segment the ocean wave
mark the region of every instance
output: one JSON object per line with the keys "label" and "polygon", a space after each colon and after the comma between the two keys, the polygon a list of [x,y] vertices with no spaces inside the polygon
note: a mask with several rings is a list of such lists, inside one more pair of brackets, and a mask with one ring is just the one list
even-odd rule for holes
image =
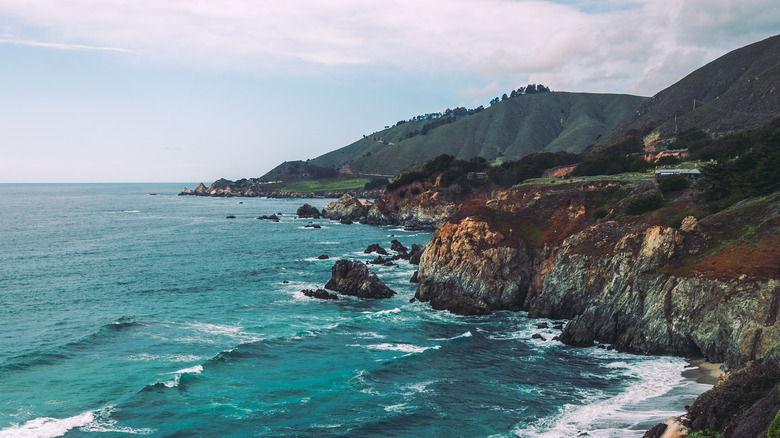
{"label": "ocean wave", "polygon": [[197,365],[192,367],[179,370],[169,374],[175,374],[173,379],[163,383],[168,388],[178,387],[180,385],[182,376],[189,374],[201,374],[203,370],[203,365]]}
{"label": "ocean wave", "polygon": [[143,324],[129,317],[120,317],[119,319],[103,326],[103,330],[104,329],[111,331],[119,331],[143,325]]}
{"label": "ocean wave", "polygon": [[401,309],[399,308],[395,308],[391,309],[373,312],[368,311],[366,312],[362,312],[363,314],[372,319],[378,317],[383,317],[391,315],[396,315],[401,313]]}
{"label": "ocean wave", "polygon": [[125,426],[117,426],[117,420],[113,419],[111,416],[115,409],[113,405],[108,406],[93,412],[94,420],[86,425],[80,427],[79,430],[85,432],[116,433],[138,435],[148,435],[153,434],[156,430],[149,428],[133,428]]}
{"label": "ocean wave", "polygon": [[5,429],[0,430],[0,438],[44,438],[59,437],[65,435],[69,430],[80,427],[85,426],[94,421],[94,416],[93,412],[90,411],[71,417],[63,419],[59,419],[47,417],[42,417],[31,420],[21,425],[15,425]]}
{"label": "ocean wave", "polygon": [[433,338],[429,340],[438,341],[449,341],[457,339],[465,338],[469,338],[473,336],[472,331],[468,331],[464,333],[450,338]]}
{"label": "ocean wave", "polygon": [[33,352],[12,357],[6,360],[4,363],[0,364],[0,371],[9,371],[22,370],[31,367],[42,365],[51,365],[56,363],[61,360],[67,359],[71,357],[70,354],[49,352]]}
{"label": "ocean wave", "polygon": [[[597,393],[582,393],[577,397],[584,400],[584,405],[564,405],[558,415],[541,419],[535,423],[518,425],[513,432],[517,437],[574,437],[586,432],[593,437],[632,437],[641,435],[641,432],[631,427],[644,422],[653,421],[660,422],[671,415],[670,411],[662,409],[649,409],[645,406],[640,410],[631,410],[632,406],[663,395],[680,385],[683,378],[681,374],[685,366],[684,360],[676,358],[657,358],[648,360],[626,361],[617,361],[606,366],[614,371],[616,375],[626,378],[637,378],[618,394],[607,398]],[[667,405],[668,400],[660,404]]]}
{"label": "ocean wave", "polygon": [[86,348],[93,346],[101,342],[108,337],[116,336],[116,333],[129,329],[143,325],[143,324],[127,317],[122,317],[115,321],[101,326],[97,331],[77,340],[55,347],[42,351],[31,352],[9,358],[4,363],[0,364],[0,371],[19,370],[42,365],[51,365],[63,360],[69,359]]}
{"label": "ocean wave", "polygon": [[142,362],[154,362],[158,361],[175,362],[193,362],[204,359],[203,357],[189,354],[171,354],[157,355],[146,353],[141,353],[141,354],[129,356],[124,359],[129,361]]}
{"label": "ocean wave", "polygon": [[150,384],[143,388],[142,392],[147,391],[159,391],[164,390],[167,388],[176,388],[183,389],[183,382],[190,376],[200,374],[202,373],[204,369],[202,365],[195,365],[195,366],[169,373],[167,375],[174,375],[174,377],[168,380],[159,381],[152,384]]}
{"label": "ocean wave", "polygon": [[351,344],[347,346],[366,348],[370,350],[391,351],[395,351],[412,354],[421,353],[430,349],[437,350],[441,347],[437,345],[429,347],[422,347],[411,344],[389,343],[382,343],[380,344],[373,344],[365,345]]}

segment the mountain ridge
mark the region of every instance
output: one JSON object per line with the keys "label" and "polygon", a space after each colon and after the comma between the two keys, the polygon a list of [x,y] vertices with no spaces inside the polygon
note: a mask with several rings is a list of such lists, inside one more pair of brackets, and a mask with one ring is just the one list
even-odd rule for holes
{"label": "mountain ridge", "polygon": [[[577,93],[569,92],[543,92],[504,99],[483,110],[431,129],[425,134],[408,137],[410,133],[420,130],[429,120],[425,119],[398,124],[360,139],[348,145],[307,161],[307,163],[321,167],[338,169],[343,173],[393,175],[411,166],[443,154],[450,154],[462,160],[480,156],[489,160],[516,160],[535,152],[554,152],[558,151],[581,152],[619,122],[629,112],[647,98],[623,94]],[[283,172],[277,167],[261,178],[272,179]],[[286,166],[299,162],[286,162]]]}
{"label": "mountain ridge", "polygon": [[716,135],[757,128],[765,125],[777,115],[777,110],[780,106],[780,94],[776,86],[780,81],[780,34],[732,51],[697,69],[644,102],[631,114],[603,137],[601,143],[610,143],[631,130],[646,130],[649,126],[662,138],[671,138],[677,133],[692,128],[697,128]]}

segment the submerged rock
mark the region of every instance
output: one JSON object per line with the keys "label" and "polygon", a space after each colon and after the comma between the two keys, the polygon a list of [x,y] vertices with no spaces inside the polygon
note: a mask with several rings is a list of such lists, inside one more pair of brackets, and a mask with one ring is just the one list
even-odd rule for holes
{"label": "submerged rock", "polygon": [[356,296],[362,298],[390,298],[396,293],[388,287],[380,280],[376,274],[369,270],[365,264],[359,261],[349,260],[338,260],[332,268],[332,277],[325,286],[325,288],[336,291],[346,295]]}
{"label": "submerged rock", "polygon": [[323,289],[317,289],[316,291],[308,290],[303,290],[301,291],[305,296],[313,298],[328,300],[338,300],[338,295],[330,293]]}

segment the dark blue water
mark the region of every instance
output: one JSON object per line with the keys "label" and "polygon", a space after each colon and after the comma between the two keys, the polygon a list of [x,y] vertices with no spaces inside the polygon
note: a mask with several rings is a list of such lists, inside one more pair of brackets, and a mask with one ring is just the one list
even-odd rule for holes
{"label": "dark blue water", "polygon": [[[302,200],[226,199],[175,196],[184,184],[93,185],[0,185],[0,436],[131,436],[463,436],[576,436],[586,430],[593,436],[641,436],[642,430],[678,412],[706,387],[681,378],[686,363],[682,359],[632,356],[596,349],[575,349],[551,340],[556,330],[535,328],[545,320],[530,320],[522,313],[500,312],[490,316],[462,317],[430,309],[425,303],[408,303],[416,287],[408,281],[415,267],[402,262],[392,267],[371,267],[398,294],[389,300],[363,300],[343,296],[337,302],[305,298],[300,289],[322,287],[336,258],[373,259],[362,251],[373,242],[388,248],[393,237],[408,246],[427,243],[432,233],[406,232],[396,227],[349,226],[318,219],[321,229],[303,228],[308,222],[293,215]],[[279,224],[254,218],[281,211]],[[547,340],[531,340],[533,333],[541,333]],[[307,200],[321,208],[326,200]]]}

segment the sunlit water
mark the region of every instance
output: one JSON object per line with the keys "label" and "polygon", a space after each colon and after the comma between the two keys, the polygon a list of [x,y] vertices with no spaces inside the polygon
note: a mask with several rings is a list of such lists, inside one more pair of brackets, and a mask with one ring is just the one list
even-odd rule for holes
{"label": "sunlit water", "polygon": [[[427,243],[432,233],[314,220],[322,229],[304,228],[311,220],[294,218],[301,200],[176,197],[183,184],[123,185],[0,185],[0,437],[33,436],[325,436],[528,436],[641,436],[644,430],[676,413],[707,387],[680,378],[686,364],[682,359],[632,356],[599,349],[572,348],[551,340],[559,331],[536,327],[547,320],[529,320],[524,313],[499,312],[489,316],[463,317],[431,309],[426,303],[409,303],[416,286],[408,282],[416,267],[403,262],[391,267],[370,266],[398,295],[388,300],[366,300],[342,296],[337,302],[307,298],[299,291],[324,286],[335,259],[346,258],[368,261],[376,256],[362,253],[371,242],[388,248],[395,237],[407,246]],[[254,218],[282,212],[279,224]],[[328,200],[306,200],[321,208]],[[533,333],[542,333],[546,340],[530,339]]]}

